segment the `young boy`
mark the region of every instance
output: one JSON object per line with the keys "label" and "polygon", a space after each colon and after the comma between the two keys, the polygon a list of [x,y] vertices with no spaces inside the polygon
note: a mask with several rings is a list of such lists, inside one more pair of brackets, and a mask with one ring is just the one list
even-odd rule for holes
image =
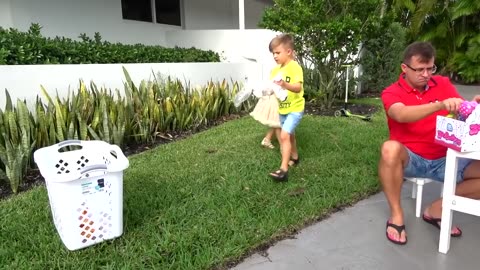
{"label": "young boy", "polygon": [[289,166],[293,166],[299,164],[299,157],[296,145],[296,141],[294,131],[296,127],[299,123],[303,115],[305,104],[303,84],[303,71],[300,65],[294,59],[294,45],[293,36],[286,34],[281,34],[272,39],[269,45],[269,49],[272,53],[274,59],[278,65],[272,69],[270,78],[274,78],[280,75],[282,79],[275,82],[284,89],[288,90],[288,94],[287,99],[279,103],[279,109],[281,128],[279,141],[281,145],[282,159],[280,169],[269,174],[276,181],[288,181],[288,170]]}

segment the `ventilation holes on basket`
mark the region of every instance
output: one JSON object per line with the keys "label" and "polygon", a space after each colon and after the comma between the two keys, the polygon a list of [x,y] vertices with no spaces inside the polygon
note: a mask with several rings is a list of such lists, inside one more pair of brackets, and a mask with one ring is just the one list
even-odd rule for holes
{"label": "ventilation holes on basket", "polygon": [[81,170],[80,169],[85,167],[89,161],[85,156],[81,156],[77,162],[76,162],[79,167],[78,166],[77,170]]}
{"label": "ventilation holes on basket", "polygon": [[57,174],[68,173],[71,171],[69,170],[68,169],[68,164],[69,166],[68,162],[66,162],[62,159],[61,158],[55,166],[58,169]]}

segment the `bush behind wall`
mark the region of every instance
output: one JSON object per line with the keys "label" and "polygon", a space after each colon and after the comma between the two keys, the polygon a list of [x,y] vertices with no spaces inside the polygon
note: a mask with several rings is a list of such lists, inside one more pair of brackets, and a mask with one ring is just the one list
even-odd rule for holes
{"label": "bush behind wall", "polygon": [[41,35],[41,26],[38,24],[32,24],[27,32],[22,32],[14,28],[6,29],[0,28],[0,65],[19,65],[42,64],[84,64],[127,63],[162,63],[185,62],[219,62],[220,58],[217,52],[200,50],[195,48],[167,48],[160,46],[151,46],[140,44],[132,45],[102,41],[99,33],[96,33],[93,39],[84,34],[80,35],[81,41],[77,41],[63,37],[48,38]]}

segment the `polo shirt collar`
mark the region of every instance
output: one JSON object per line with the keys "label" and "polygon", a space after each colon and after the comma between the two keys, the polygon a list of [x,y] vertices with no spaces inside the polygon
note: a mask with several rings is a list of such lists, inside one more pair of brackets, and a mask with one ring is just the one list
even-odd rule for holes
{"label": "polo shirt collar", "polygon": [[[416,89],[413,89],[406,81],[404,77],[405,77],[405,73],[401,73],[399,77],[398,83],[400,87],[409,93]],[[425,91],[427,91],[433,87],[434,87],[438,84],[437,83],[432,76],[429,81],[427,83]]]}

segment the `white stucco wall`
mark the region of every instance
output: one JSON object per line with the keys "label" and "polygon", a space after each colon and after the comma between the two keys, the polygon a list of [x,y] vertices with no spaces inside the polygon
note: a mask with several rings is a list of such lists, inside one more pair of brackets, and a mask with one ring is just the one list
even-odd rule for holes
{"label": "white stucco wall", "polygon": [[18,98],[25,99],[30,106],[36,99],[36,95],[42,97],[40,85],[44,86],[50,96],[55,96],[57,91],[61,97],[67,96],[68,90],[77,91],[80,78],[88,85],[93,81],[97,86],[113,90],[118,89],[123,93],[123,82],[125,81],[122,66],[126,68],[136,85],[145,79],[153,79],[153,74],[169,75],[184,82],[189,82],[191,86],[205,86],[207,82],[211,80],[215,82],[227,79],[230,84],[231,80],[241,82],[262,80],[261,73],[263,67],[259,64],[253,63],[163,63],[159,64],[103,64],[81,65],[18,65],[12,66],[0,65],[0,108],[4,109],[5,103],[4,89],[8,90],[14,103]]}
{"label": "white stucco wall", "polygon": [[[239,29],[239,0],[184,0],[185,12],[185,29],[192,30],[223,29]],[[245,29],[259,29],[258,24],[265,8],[272,5],[273,1],[263,0],[244,0],[245,12]]]}
{"label": "white stucco wall", "polygon": [[185,29],[191,30],[206,29],[238,29],[238,0],[184,0],[184,15]]}
{"label": "white stucco wall", "polygon": [[102,0],[101,3],[96,0],[44,0],[40,1],[24,0],[15,0],[11,2],[11,16],[14,27],[23,30],[28,29],[32,22],[39,23],[43,28],[41,33],[45,36],[63,36],[76,39],[81,33],[85,33],[92,37],[95,32],[99,32],[104,40],[132,44],[137,43],[162,45],[166,43],[164,34],[165,30],[180,29],[180,27],[155,24],[151,23],[126,20],[122,19],[121,0]]}
{"label": "white stucco wall", "polygon": [[219,53],[222,61],[231,63],[240,62],[248,62],[252,61],[262,64],[263,68],[262,72],[264,76],[268,76],[270,70],[275,64],[272,56],[268,49],[268,45],[271,40],[277,33],[273,31],[262,29],[251,29],[249,30],[198,30],[168,31],[166,34],[167,46],[172,46],[177,45],[181,47],[194,43],[196,48],[215,51]]}
{"label": "white stucco wall", "polygon": [[13,26],[11,12],[11,0],[1,0],[0,3],[0,26],[3,28],[9,28]]}
{"label": "white stucco wall", "polygon": [[[31,23],[38,23],[43,27],[42,34],[49,37],[62,36],[77,39],[82,32],[92,37],[95,32],[99,32],[104,40],[133,44],[137,43],[163,45],[167,43],[165,39],[165,31],[187,29],[193,30],[198,29],[238,29],[238,0],[182,0],[184,26],[182,27],[127,20],[122,19],[121,0],[104,0],[100,2],[96,0],[44,0],[40,1],[24,0],[0,0],[0,27],[13,27],[23,31],[27,30]],[[269,5],[268,0],[245,0],[246,29],[256,29],[265,7]],[[194,46],[192,43],[189,47]]]}

